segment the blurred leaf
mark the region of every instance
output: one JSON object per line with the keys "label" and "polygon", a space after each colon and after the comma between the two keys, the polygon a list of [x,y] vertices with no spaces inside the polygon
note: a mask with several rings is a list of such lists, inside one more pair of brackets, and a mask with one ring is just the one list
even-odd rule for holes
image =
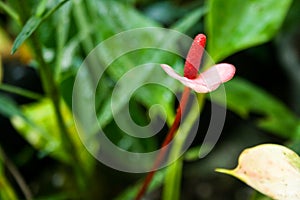
{"label": "blurred leaf", "polygon": [[196,23],[208,12],[207,7],[200,7],[195,9],[188,14],[183,17],[183,18],[179,20],[174,24],[171,27],[171,29],[177,30],[184,33],[185,32],[187,32],[191,27],[195,26]]}
{"label": "blurred leaf", "polygon": [[9,98],[4,95],[0,94],[0,114],[1,114],[9,118],[14,116],[18,116],[23,117],[23,113],[22,112],[19,108],[18,106],[13,100]]}
{"label": "blurred leaf", "polygon": [[[52,104],[49,99],[43,99],[43,100],[33,104],[27,105],[22,108],[24,114],[32,123],[28,123],[23,119],[17,116],[13,117],[11,121],[13,125],[24,138],[34,147],[40,151],[41,155],[46,155],[48,154],[57,159],[65,163],[74,164],[69,162],[72,160],[70,155],[67,154],[64,147],[62,145],[60,133]],[[93,163],[90,156],[82,145],[78,136],[71,113],[67,106],[63,103],[61,112],[63,116],[69,132],[72,139],[76,147],[73,153],[78,153],[81,160],[81,163],[88,171]],[[34,127],[33,123],[36,124]]]}
{"label": "blurred leaf", "polygon": [[[142,180],[138,182],[138,183],[131,187],[125,190],[122,194],[118,195],[119,196],[113,199],[115,200],[133,200],[141,186],[143,180]],[[148,192],[152,191],[156,189],[162,184],[165,173],[165,170],[161,170],[156,172],[152,180],[148,189]]]}
{"label": "blurred leaf", "polygon": [[3,71],[2,60],[1,53],[0,56],[0,85],[2,83],[3,77]]}
{"label": "blurred leaf", "polygon": [[7,14],[19,24],[21,24],[20,17],[16,11],[11,7],[9,5],[4,3],[5,2],[0,1],[0,9],[4,10]]}
{"label": "blurred leaf", "polygon": [[216,169],[216,171],[234,176],[260,192],[275,199],[286,200],[292,200],[300,199],[300,192],[299,188],[300,184],[300,157],[296,153],[284,146],[279,145],[275,144],[263,144],[244,150],[241,154],[239,158],[238,165],[235,169],[231,170],[225,169]]}
{"label": "blurred leaf", "polygon": [[[113,8],[107,2],[102,4],[106,6],[106,9],[109,9],[111,14],[109,18],[105,15],[101,14],[103,18],[103,22],[109,22],[108,28],[109,26],[113,33],[133,28],[149,26],[153,26],[154,24],[136,11],[129,7],[115,2]],[[171,55],[167,55],[163,52],[156,49],[156,51],[150,53],[149,50],[144,53],[140,50],[138,54],[126,54],[126,56],[120,59],[110,67],[107,70],[111,77],[116,80],[129,70],[140,64],[147,63],[164,63],[168,62],[173,63],[179,62],[183,59],[179,59]],[[147,89],[141,88],[137,94],[137,98],[145,105],[149,108],[153,105],[158,103],[163,106],[168,117],[168,121],[170,124],[174,116],[173,104],[174,98],[173,94],[165,88],[153,89],[150,85]],[[171,27],[180,32],[185,32],[195,25],[205,12],[205,8],[198,8]],[[111,120],[110,99],[107,99],[107,102],[103,103],[102,109],[100,112],[99,121],[104,125]],[[154,39],[161,43],[161,38],[153,36],[149,37],[149,35],[142,38],[143,42],[155,43]],[[168,38],[169,40],[165,42],[162,46],[172,43],[177,38]],[[116,51],[120,48],[111,48],[111,46],[104,52]],[[122,99],[126,99],[124,95],[117,105],[121,108],[124,103],[122,103]],[[151,76],[152,72],[145,72],[145,74],[149,74],[147,76]],[[161,80],[166,79],[166,75],[162,75]],[[126,15],[126,22],[123,20]],[[148,79],[145,75],[144,79]]]}
{"label": "blurred leaf", "polygon": [[[57,25],[56,30],[56,47],[57,45],[55,52],[56,54],[55,59],[55,71],[54,69],[55,75],[55,80],[59,81],[61,77],[61,73],[63,69],[63,64],[65,61],[66,57],[64,57],[64,52],[67,40],[69,35],[71,23],[70,22],[71,6],[73,4],[67,4],[57,11],[53,18],[54,23],[58,24]],[[69,55],[72,56],[67,59],[74,59],[73,55]],[[69,63],[70,67],[71,63]]]}
{"label": "blurred leaf", "polygon": [[[291,138],[295,136],[297,127],[299,123],[299,119],[281,102],[266,92],[243,79],[236,77],[224,85],[226,86],[227,106],[228,108],[242,117],[246,118],[253,113],[261,115],[257,121],[258,126],[265,130],[273,133],[285,138]],[[220,103],[224,105],[224,102],[220,102],[217,91],[215,91],[216,96],[215,100]]]}
{"label": "blurred leaf", "polygon": [[[36,11],[38,12],[29,19],[28,20],[15,40],[12,48],[11,52],[13,55],[16,51],[27,38],[31,36],[31,35],[42,23],[44,21],[50,16],[59,8],[65,3],[69,0],[63,0],[58,2],[57,2],[54,7],[52,7],[49,11],[42,13],[43,11],[41,7],[39,6],[38,5],[39,9]],[[44,5],[45,1],[39,1],[41,2],[39,3]]]}
{"label": "blurred leaf", "polygon": [[27,105],[22,108],[24,115],[30,120],[36,124],[36,126],[29,124],[20,117],[13,117],[11,121],[13,125],[24,138],[34,147],[39,150],[44,154],[50,154],[54,157],[62,161],[66,162],[70,161],[69,160],[68,156],[60,144],[60,140],[59,131],[53,109],[50,100],[46,99],[39,102]]}
{"label": "blurred leaf", "polygon": [[246,0],[242,2],[238,0],[229,0],[225,1],[221,0],[209,0],[208,5],[209,12],[206,19],[206,23],[208,38],[208,50],[213,59],[217,62],[234,53],[252,46],[264,43],[271,39],[276,34],[282,23],[293,0],[284,0],[280,1],[276,0],[267,0],[263,1],[259,0]]}
{"label": "blurred leaf", "polygon": [[[123,56],[116,62],[108,68],[107,72],[114,81],[117,81],[120,77],[131,69],[137,66],[145,63],[162,62],[166,62],[167,58],[162,56],[166,54],[160,53],[161,55],[152,51],[150,56],[144,53],[143,54],[143,50],[139,50],[139,51],[131,54],[127,54]],[[136,98],[140,100],[142,104],[148,107],[148,108],[155,104],[159,104],[163,106],[168,116],[168,117],[172,118],[174,114],[171,102],[173,101],[174,97],[167,88],[156,88],[154,91],[152,86],[145,88],[141,88],[136,94]],[[132,12],[131,8],[127,7],[123,5],[115,4],[121,6],[117,11],[116,7],[111,8],[111,12],[118,12],[116,13],[112,13],[112,17],[116,15],[116,21],[112,22],[109,26],[111,26],[117,23],[121,23],[116,27],[111,27],[114,28],[111,32],[117,32],[121,31],[121,28],[125,30],[133,28],[142,27],[153,26],[154,23],[145,19],[142,15],[139,14],[135,11]],[[101,92],[96,94],[100,97],[104,94],[106,97],[106,102],[102,103],[102,108],[99,113],[100,113],[99,120],[103,127],[107,123],[112,119],[112,115],[110,105],[111,99],[108,95],[103,93],[99,90]],[[153,67],[146,69],[143,77],[136,77],[132,84],[133,87],[139,84],[137,82],[143,82],[147,80],[152,75]],[[108,47],[108,49],[102,52],[107,54],[101,54],[102,57],[113,55],[121,49],[125,49],[127,45],[122,46],[122,44],[117,44],[116,48]],[[146,37],[139,36],[142,40],[148,44],[155,43],[156,40],[161,40],[160,37],[150,33],[143,35]],[[122,98],[117,98],[120,100],[115,104],[120,110],[126,102],[127,97],[126,96],[131,94],[123,94]],[[122,10],[127,17],[129,17],[125,24],[124,20],[120,16]],[[136,22],[134,23],[127,23],[129,21]],[[161,77],[163,81],[164,73]],[[135,38],[137,42],[139,38]],[[130,88],[130,85],[127,86]],[[159,112],[156,114],[160,114]]]}
{"label": "blurred leaf", "polygon": [[32,55],[31,51],[29,47],[26,43],[20,46],[19,51],[13,55],[10,54],[10,53],[12,46],[12,40],[11,38],[5,29],[2,29],[2,27],[0,27],[0,53],[2,57],[3,60],[20,60],[22,63],[27,64],[31,60],[32,56]]}
{"label": "blurred leaf", "polygon": [[[136,9],[128,4],[127,4],[123,2],[122,3],[115,1],[99,1],[95,0],[93,1],[96,7],[93,8],[99,8],[99,7],[103,9],[98,9],[98,13],[100,16],[104,21],[100,23],[99,22],[99,26],[102,23],[106,23],[109,28],[112,32],[113,33],[118,33],[122,31],[129,30],[135,28],[139,28],[152,26],[159,26],[161,25],[143,15]],[[108,17],[107,12],[109,12],[109,16]]]}
{"label": "blurred leaf", "polygon": [[[7,84],[1,83],[0,84],[0,90],[1,90],[15,94],[17,94],[28,98],[35,99],[37,100],[42,98],[43,96],[37,93],[33,92],[29,90],[24,89],[19,87]],[[1,75],[1,69],[0,70],[0,77]],[[0,78],[0,83],[1,81],[1,76]],[[0,66],[1,68],[1,63],[0,62]]]}
{"label": "blurred leaf", "polygon": [[[199,158],[203,157],[201,156],[202,154],[205,155],[210,151],[208,150],[211,150],[208,145],[207,148],[205,144],[200,145],[202,146],[197,146],[189,148],[185,154],[184,155],[184,160],[187,161],[194,161],[199,160]],[[201,152],[200,153],[200,148],[203,151]]]}
{"label": "blurred leaf", "polygon": [[167,25],[171,23],[175,20],[179,18],[185,14],[185,10],[183,8],[185,7],[181,7],[175,4],[174,2],[170,1],[157,1],[148,5],[143,11],[147,17],[148,17],[160,23]]}

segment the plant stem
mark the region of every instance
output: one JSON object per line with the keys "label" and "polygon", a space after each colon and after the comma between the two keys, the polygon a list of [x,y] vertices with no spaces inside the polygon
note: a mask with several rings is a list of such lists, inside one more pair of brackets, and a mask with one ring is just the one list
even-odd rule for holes
{"label": "plant stem", "polygon": [[47,96],[52,100],[53,105],[57,119],[57,121],[60,131],[63,142],[66,148],[69,152],[73,152],[72,147],[71,138],[69,138],[68,132],[61,113],[60,104],[60,95],[54,79],[53,73],[50,67],[45,61],[42,54],[42,49],[35,33],[32,36],[32,40],[34,48],[34,52],[36,56],[36,60],[38,61],[39,65],[39,69],[41,77],[43,87]]}
{"label": "plant stem", "polygon": [[76,176],[79,189],[82,193],[82,186],[83,170],[80,164],[79,156],[76,152],[76,148],[71,137],[70,136],[61,111],[61,97],[59,92],[58,87],[55,81],[54,73],[44,59],[42,53],[42,49],[38,39],[36,33],[33,33],[31,40],[34,47],[33,49],[35,56],[36,54],[36,59],[39,64],[40,76],[41,76],[42,84],[46,94],[51,100],[59,130],[62,143],[61,145],[63,146],[68,155],[70,155],[73,171],[75,176]]}
{"label": "plant stem", "polygon": [[10,172],[19,186],[24,195],[26,200],[28,200],[32,199],[32,194],[24,179],[21,174],[18,170],[17,168],[6,155],[1,146],[0,147],[0,160],[2,160],[5,164],[7,168]]}
{"label": "plant stem", "polygon": [[13,19],[15,20],[18,25],[21,25],[21,22],[20,17],[16,11],[8,5],[1,1],[0,4],[0,10],[2,9],[4,11]]}
{"label": "plant stem", "polygon": [[[46,94],[51,100],[60,134],[62,145],[69,156],[70,155],[73,172],[77,179],[78,188],[82,193],[82,182],[81,180],[85,177],[83,173],[84,172],[80,164],[79,157],[77,153],[76,154],[76,149],[71,136],[70,136],[61,111],[61,96],[59,92],[58,86],[55,80],[55,76],[54,72],[49,65],[45,60],[43,56],[42,47],[40,41],[39,41],[37,32],[34,32],[30,38],[30,42],[32,47],[32,51],[39,66],[39,72],[41,79],[43,88]],[[21,25],[23,26],[30,15],[28,3],[21,1],[12,0],[13,5],[16,7],[20,16]],[[44,16],[45,19],[53,13],[57,9],[55,9]],[[60,2],[57,8],[62,5],[69,0],[65,0]]]}
{"label": "plant stem", "polygon": [[186,108],[187,103],[189,98],[190,88],[186,87],[185,87],[180,101],[179,106],[177,109],[177,112],[173,123],[162,145],[161,146],[161,150],[158,155],[153,166],[153,170],[148,173],[144,181],[142,186],[138,192],[135,198],[135,200],[140,200],[146,192],[148,187],[151,182],[156,171],[155,169],[157,168],[165,156],[167,151],[167,149],[162,147],[164,147],[169,144],[169,143],[174,137],[179,127],[182,116]]}
{"label": "plant stem", "polygon": [[37,100],[41,99],[43,96],[37,93],[18,87],[15,86],[2,83],[0,83],[0,90],[15,94],[32,99]]}

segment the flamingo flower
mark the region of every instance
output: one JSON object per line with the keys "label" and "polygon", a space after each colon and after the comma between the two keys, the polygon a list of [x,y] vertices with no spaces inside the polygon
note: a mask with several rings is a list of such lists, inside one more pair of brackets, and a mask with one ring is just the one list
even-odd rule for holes
{"label": "flamingo flower", "polygon": [[161,64],[162,69],[170,76],[180,81],[184,85],[194,90],[199,93],[207,93],[217,89],[221,84],[228,81],[232,79],[235,73],[235,68],[233,65],[225,63],[217,64],[211,67],[207,70],[202,73],[198,74],[198,71],[200,64],[206,41],[206,36],[202,34],[198,34],[195,38],[188,53],[184,69],[184,76],[177,74],[170,66],[165,64]]}
{"label": "flamingo flower", "polygon": [[[188,101],[190,88],[194,90],[199,93],[205,93],[210,92],[218,88],[220,84],[221,84],[231,79],[234,75],[235,71],[235,67],[232,65],[223,63],[223,64],[214,65],[209,69],[202,73],[198,75],[198,71],[200,64],[206,41],[205,35],[199,33],[195,38],[188,53],[184,69],[184,76],[181,76],[174,71],[171,67],[165,64],[160,64],[164,71],[172,77],[178,80],[186,86],[181,98],[174,121],[162,145],[164,147],[173,139],[179,127],[182,114],[184,111]],[[157,157],[154,164],[153,170],[149,172],[142,186],[136,195],[135,200],[141,200],[147,189],[156,171],[157,166],[161,163],[162,159],[166,156],[166,151],[162,150]]]}

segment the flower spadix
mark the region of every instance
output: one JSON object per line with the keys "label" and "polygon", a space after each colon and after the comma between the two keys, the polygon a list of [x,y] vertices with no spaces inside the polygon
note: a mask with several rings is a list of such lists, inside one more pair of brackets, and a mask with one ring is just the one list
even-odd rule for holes
{"label": "flower spadix", "polygon": [[171,66],[165,64],[161,64],[161,66],[166,73],[170,76],[180,81],[184,85],[194,90],[199,93],[207,93],[217,89],[219,85],[232,79],[235,73],[235,68],[233,65],[225,63],[218,64],[211,67],[207,70],[202,73],[198,74],[198,71],[200,64],[206,41],[205,35],[199,33],[195,38],[188,53],[185,64],[184,71],[184,77],[175,72]]}
{"label": "flower spadix", "polygon": [[274,199],[279,200],[300,200],[300,157],[296,153],[289,149],[283,146],[274,144],[263,144],[244,150],[241,154],[239,158],[238,166],[233,170],[221,169],[216,169],[217,172],[219,172],[231,175],[239,179],[258,191]]}

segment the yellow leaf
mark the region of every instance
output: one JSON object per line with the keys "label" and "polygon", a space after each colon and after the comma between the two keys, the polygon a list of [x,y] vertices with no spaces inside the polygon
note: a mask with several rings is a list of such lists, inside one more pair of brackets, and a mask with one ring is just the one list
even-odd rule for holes
{"label": "yellow leaf", "polygon": [[300,158],[296,153],[289,149],[283,146],[274,144],[263,144],[244,150],[239,158],[238,166],[234,170],[222,169],[216,169],[217,172],[219,172],[231,175],[239,179],[258,191],[274,199],[279,200],[300,200]]}

